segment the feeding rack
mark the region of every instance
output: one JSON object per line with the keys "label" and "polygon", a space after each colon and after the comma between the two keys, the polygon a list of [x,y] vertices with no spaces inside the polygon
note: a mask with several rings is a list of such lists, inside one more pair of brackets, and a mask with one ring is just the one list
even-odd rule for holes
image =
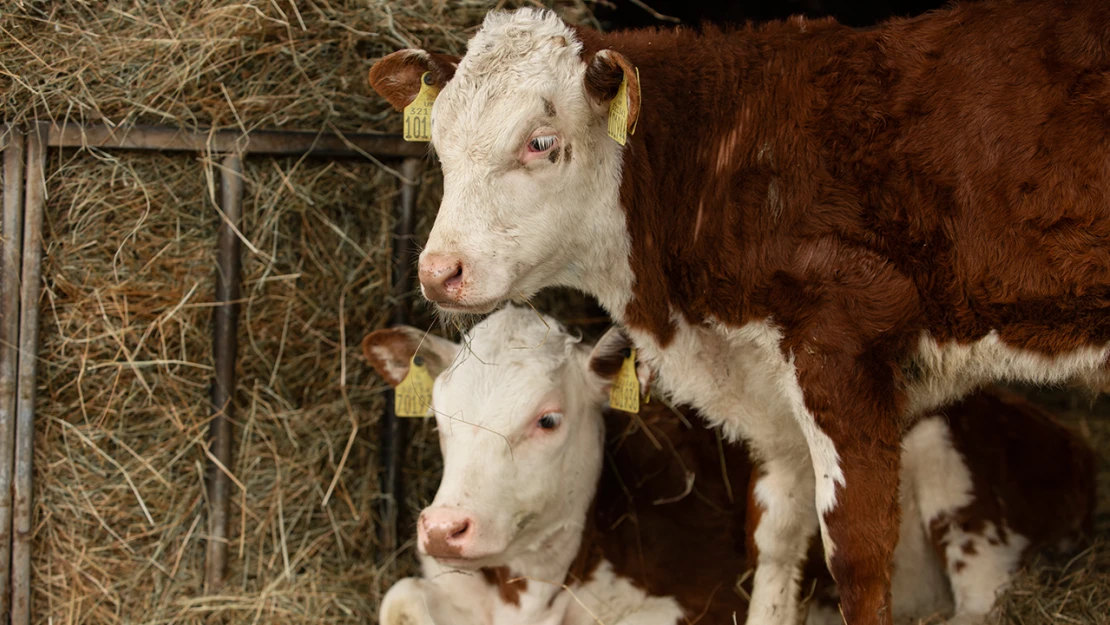
{"label": "feeding rack", "polygon": [[[3,202],[0,265],[0,614],[9,615],[12,625],[29,625],[31,618],[32,463],[40,296],[42,283],[43,225],[46,190],[46,158],[48,149],[84,148],[205,153],[220,157],[217,249],[217,270],[212,345],[215,367],[212,388],[208,455],[208,534],[205,569],[205,590],[214,593],[222,585],[227,566],[228,506],[231,484],[232,414],[238,341],[237,337],[241,274],[243,160],[256,155],[400,161],[401,190],[393,246],[393,323],[407,323],[412,277],[417,182],[426,146],[406,142],[398,135],[344,134],[262,130],[246,132],[182,129],[152,126],[117,127],[36,123],[26,126],[0,125],[0,149],[3,153]],[[397,549],[397,521],[402,487],[400,465],[406,438],[405,423],[393,414],[391,398],[387,398],[381,426],[381,522],[378,528],[384,554]]]}

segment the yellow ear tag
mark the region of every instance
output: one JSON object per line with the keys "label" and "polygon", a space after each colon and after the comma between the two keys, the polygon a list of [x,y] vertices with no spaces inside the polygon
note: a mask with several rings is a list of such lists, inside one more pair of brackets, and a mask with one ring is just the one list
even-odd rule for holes
{"label": "yellow ear tag", "polygon": [[610,389],[610,406],[615,409],[638,414],[640,405],[640,386],[636,371],[636,348],[631,348],[629,354],[622,363],[621,368]]}
{"label": "yellow ear tag", "polygon": [[[628,129],[628,118],[630,110],[630,101],[627,84],[627,75],[622,80],[616,95],[610,102],[607,130],[609,136],[623,146],[626,145],[628,134],[634,134],[637,121],[633,123],[632,129]],[[636,68],[637,88],[639,88],[639,75],[638,68]]]}
{"label": "yellow ear tag", "polygon": [[422,356],[414,356],[411,361],[409,370],[405,377],[395,388],[394,393],[395,399],[394,414],[399,417],[426,417],[431,406],[433,381],[424,364]]}
{"label": "yellow ear tag", "polygon": [[404,126],[403,137],[405,141],[420,142],[427,142],[431,140],[431,110],[439,90],[432,86],[430,72],[426,72],[422,75],[420,89],[414,101],[404,108]]}

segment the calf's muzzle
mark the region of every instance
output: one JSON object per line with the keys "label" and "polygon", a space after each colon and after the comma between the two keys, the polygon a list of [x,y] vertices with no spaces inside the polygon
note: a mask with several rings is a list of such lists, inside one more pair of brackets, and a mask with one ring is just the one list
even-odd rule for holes
{"label": "calf's muzzle", "polygon": [[426,555],[438,559],[466,559],[471,558],[477,530],[475,520],[463,511],[447,508],[429,508],[422,511],[418,524],[418,537],[420,546]]}
{"label": "calf's muzzle", "polygon": [[418,273],[424,296],[429,300],[438,304],[447,304],[456,303],[460,298],[463,284],[464,266],[462,259],[455,256],[430,254],[420,257]]}

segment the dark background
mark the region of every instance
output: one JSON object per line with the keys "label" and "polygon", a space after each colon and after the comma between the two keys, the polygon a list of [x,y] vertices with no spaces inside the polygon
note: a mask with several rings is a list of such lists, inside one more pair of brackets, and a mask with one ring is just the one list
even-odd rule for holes
{"label": "dark background", "polygon": [[[839,0],[745,0],[732,1],[678,0],[643,0],[644,4],[660,14],[676,18],[686,25],[695,26],[703,22],[722,24],[742,24],[748,20],[761,21],[779,19],[798,14],[813,18],[830,16],[845,24],[858,27],[871,25],[893,16],[912,16],[944,6],[947,2],[940,0],[889,0],[867,1]],[[657,19],[648,10],[628,0],[611,0],[608,6],[599,2],[594,9],[595,15],[607,30],[615,28],[632,28],[673,23]]]}

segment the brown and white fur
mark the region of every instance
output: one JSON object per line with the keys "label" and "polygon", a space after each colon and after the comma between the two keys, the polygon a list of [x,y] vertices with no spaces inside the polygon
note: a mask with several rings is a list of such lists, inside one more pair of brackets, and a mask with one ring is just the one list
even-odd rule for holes
{"label": "brown and white fur", "polygon": [[[848,625],[890,624],[893,565],[899,527],[900,440],[916,419],[991,381],[1076,382],[1104,390],[1110,379],[1110,5],[1100,0],[983,0],[860,31],[831,22],[798,19],[733,30],[650,30],[605,34],[568,26],[549,12],[491,12],[460,60],[407,49],[380,60],[371,71],[372,85],[399,109],[414,98],[424,71],[441,90],[432,110],[432,142],[444,172],[444,198],[419,264],[423,294],[443,310],[481,313],[549,286],[568,285],[591,293],[629,333],[666,392],[749,446],[764,468],[761,505],[768,530],[760,533],[749,623],[795,625],[800,604],[797,569],[818,529]],[[627,85],[628,130],[636,130],[624,147],[606,136],[608,109],[622,82]]]}

